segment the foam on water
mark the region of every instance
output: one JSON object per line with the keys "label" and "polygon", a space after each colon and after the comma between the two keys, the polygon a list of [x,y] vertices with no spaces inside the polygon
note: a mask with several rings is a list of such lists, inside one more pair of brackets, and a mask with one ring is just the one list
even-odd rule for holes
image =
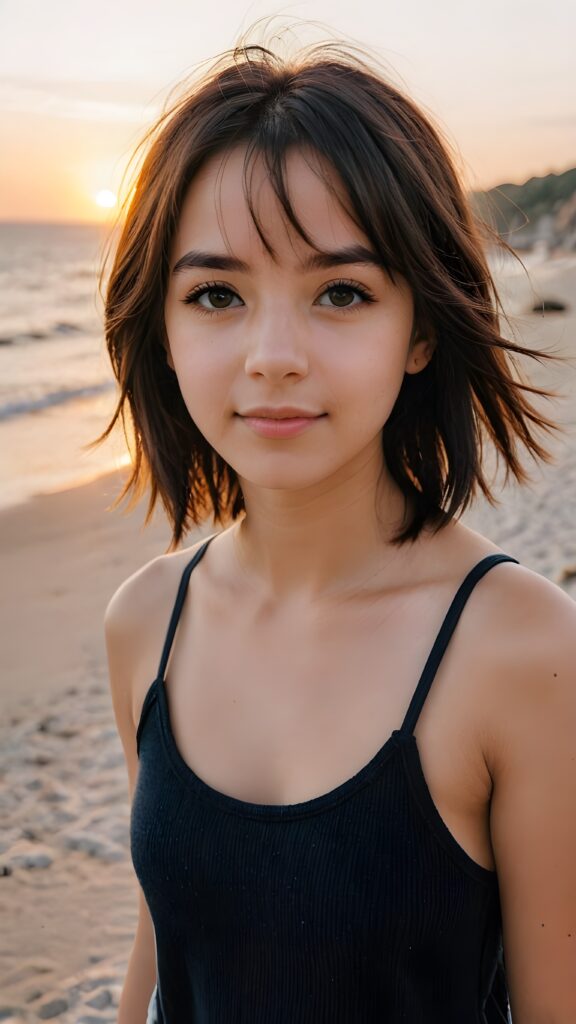
{"label": "foam on water", "polygon": [[[96,225],[0,224],[0,507],[15,504],[37,493],[62,489],[127,464],[126,444],[119,429],[101,448],[89,453],[82,447],[102,432],[114,411],[117,389],[103,339],[102,301],[98,293],[97,274],[111,229]],[[488,254],[490,265],[502,289],[501,297],[512,314],[524,312],[535,299],[520,262],[497,250]],[[521,255],[526,268],[548,287],[565,274],[572,274],[576,260],[574,254],[548,261],[544,251]]]}
{"label": "foam on water", "polygon": [[90,454],[82,448],[103,430],[112,414],[117,387],[104,345],[102,303],[98,292],[97,275],[109,230],[97,225],[5,224],[0,224],[0,507],[12,506],[36,493],[62,489],[126,464],[126,445],[117,437]]}

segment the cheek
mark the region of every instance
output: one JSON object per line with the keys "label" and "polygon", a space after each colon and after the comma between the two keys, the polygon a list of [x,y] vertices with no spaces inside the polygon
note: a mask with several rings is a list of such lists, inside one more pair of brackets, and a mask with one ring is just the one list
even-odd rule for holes
{"label": "cheek", "polygon": [[391,337],[384,332],[372,332],[366,337],[355,336],[353,347],[341,349],[337,358],[326,363],[326,380],[330,382],[331,396],[336,410],[354,409],[354,414],[359,420],[386,417],[392,409],[403,382],[408,346],[408,337],[404,343],[402,334]]}
{"label": "cheek", "polygon": [[183,338],[171,340],[171,349],[175,372],[185,404],[191,417],[199,429],[210,443],[214,443],[223,423],[223,418],[232,412],[231,403],[233,373],[214,344],[204,347],[198,344],[192,344],[188,336],[186,343],[182,343]]}
{"label": "cheek", "polygon": [[371,382],[371,392],[395,399],[401,387],[404,377],[409,350],[412,325],[411,317],[399,314],[383,320],[381,327],[372,334],[371,343],[367,345],[366,375]]}
{"label": "cheek", "polygon": [[215,412],[221,408],[223,395],[226,391],[222,368],[217,371],[208,360],[186,357],[175,362],[175,369],[182,394],[192,414],[192,408],[197,411],[201,410],[204,416],[209,415],[211,411]]}

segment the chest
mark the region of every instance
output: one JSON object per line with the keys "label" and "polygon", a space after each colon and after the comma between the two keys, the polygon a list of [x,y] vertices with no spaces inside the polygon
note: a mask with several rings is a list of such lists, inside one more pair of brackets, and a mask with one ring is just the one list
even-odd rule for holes
{"label": "chest", "polygon": [[[247,808],[210,791],[173,758],[159,758],[160,732],[165,730],[165,705],[161,695],[142,735],[141,768],[131,816],[131,846],[134,865],[153,917],[160,956],[160,977],[170,978],[182,962],[185,993],[193,982],[203,989],[207,971],[214,970],[214,993],[229,985],[231,999],[236,1000],[244,984],[247,1000],[265,992],[279,994],[285,1021],[304,1019],[290,1000],[305,991],[311,1020],[416,1020],[410,1000],[414,994],[420,1007],[441,1006],[427,986],[442,973],[438,996],[447,999],[458,988],[457,1010],[442,1020],[476,1020],[481,957],[495,955],[495,929],[498,924],[495,878],[469,862],[458,849],[452,848],[412,795],[417,769],[415,748],[409,739],[392,739],[380,757],[341,789],[295,808]],[[363,1011],[375,985],[374,1015]],[[281,1019],[269,1006],[264,1016],[249,1019]],[[222,1019],[234,1020],[233,1004]]]}
{"label": "chest", "polygon": [[[423,592],[367,601],[360,607],[277,614],[272,611],[259,613],[242,604],[217,607],[206,601],[186,602],[166,672],[166,690],[173,739],[184,762],[215,791],[255,804],[295,804],[326,794],[358,773],[401,725],[445,610],[445,601],[437,594]],[[465,658],[458,651],[439,668],[416,734],[428,785],[439,813],[472,856],[489,868],[493,863],[488,830],[488,780],[472,733],[474,720],[464,668]]]}

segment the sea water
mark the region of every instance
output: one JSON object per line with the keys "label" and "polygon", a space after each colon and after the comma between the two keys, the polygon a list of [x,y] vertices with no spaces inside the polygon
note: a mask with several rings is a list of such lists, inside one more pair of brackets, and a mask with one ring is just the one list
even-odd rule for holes
{"label": "sea water", "polygon": [[115,407],[118,389],[104,344],[103,305],[98,288],[98,273],[112,228],[99,225],[73,225],[0,223],[0,507],[11,506],[37,493],[64,489],[125,464],[130,460],[119,429],[96,451],[86,452],[83,446],[100,434],[108,422]]}
{"label": "sea water", "polygon": [[[83,447],[105,429],[115,409],[118,391],[105,345],[103,327],[103,305],[98,286],[98,276],[107,242],[111,241],[112,227],[100,225],[0,223],[0,508],[13,505],[35,494],[64,489],[129,463],[130,458],[120,426],[101,447],[89,452]],[[520,263],[500,252],[488,253],[490,264],[504,286],[503,298],[512,303],[512,292],[506,296],[506,283],[516,288],[515,277],[524,274]],[[547,263],[544,253],[524,256],[524,263],[557,275],[563,263],[574,265],[575,255]]]}

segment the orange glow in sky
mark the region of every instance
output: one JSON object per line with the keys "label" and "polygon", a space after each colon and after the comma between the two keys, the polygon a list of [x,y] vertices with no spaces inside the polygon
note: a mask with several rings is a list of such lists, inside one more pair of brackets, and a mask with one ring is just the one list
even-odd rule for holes
{"label": "orange glow in sky", "polygon": [[[105,221],[114,219],[125,188],[123,177],[135,146],[159,114],[171,91],[203,62],[233,45],[243,30],[277,9],[261,0],[221,0],[217,9],[192,5],[186,0],[165,0],[161,8],[150,0],[102,0],[94,10],[62,0],[20,2],[5,0],[0,7],[0,134],[4,144],[0,167],[0,219],[36,221]],[[576,166],[576,119],[573,102],[576,89],[572,41],[576,34],[576,3],[552,0],[545,5],[487,0],[481,5],[463,5],[460,0],[443,0],[441,7],[417,0],[408,5],[381,5],[368,0],[308,0],[289,5],[289,13],[272,18],[269,42],[280,26],[292,25],[291,46],[334,36],[366,47],[382,59],[393,82],[409,93],[431,118],[452,145],[466,188],[486,188]],[[562,32],[549,33],[551,24],[562,25]],[[256,41],[262,41],[262,29],[256,29]]]}

